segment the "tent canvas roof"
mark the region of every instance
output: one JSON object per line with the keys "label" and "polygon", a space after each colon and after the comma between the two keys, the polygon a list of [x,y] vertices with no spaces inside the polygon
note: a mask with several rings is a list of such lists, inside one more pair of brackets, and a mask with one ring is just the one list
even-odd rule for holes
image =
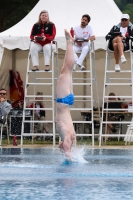
{"label": "tent canvas roof", "polygon": [[30,41],[29,37],[33,24],[37,22],[39,14],[40,14],[41,10],[48,10],[50,19],[56,26],[57,33],[55,38],[58,43],[58,47],[62,49],[65,49],[64,28],[70,30],[70,28],[80,24],[81,19],[82,15],[87,13],[91,16],[91,20],[90,24],[92,27],[97,39],[96,38],[95,45],[95,49],[106,49],[105,35],[108,33],[112,26],[120,22],[121,15],[122,13],[116,5],[113,0],[40,0],[27,16],[18,23],[9,29],[1,33],[0,34],[0,45],[10,50],[18,48],[24,50],[29,49],[29,45]]}

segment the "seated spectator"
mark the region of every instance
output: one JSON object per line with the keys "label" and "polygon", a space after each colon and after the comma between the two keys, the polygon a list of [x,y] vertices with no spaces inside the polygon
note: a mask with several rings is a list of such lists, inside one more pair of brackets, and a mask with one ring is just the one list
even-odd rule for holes
{"label": "seated spectator", "polygon": [[20,100],[20,102],[19,100],[16,106],[15,109],[18,109],[23,110],[23,101]]}
{"label": "seated spectator", "polygon": [[[44,108],[44,105],[42,101],[43,99],[43,97],[36,97],[36,102],[34,103],[36,104],[32,103],[27,106],[30,108],[34,108],[35,105],[36,110],[34,110],[34,120],[38,120],[43,121],[45,120],[45,110],[41,110],[38,108]],[[48,133],[48,129],[46,123],[38,123],[38,125],[37,132],[39,133],[43,133],[44,129],[46,132],[47,133]],[[40,96],[44,94],[41,92],[37,92],[37,96],[38,95]],[[43,137],[38,137],[38,141],[39,140],[43,139]]]}
{"label": "seated spectator", "polygon": [[[92,29],[91,26],[88,25],[91,19],[89,15],[88,14],[84,14],[82,17],[81,22],[81,24],[75,27],[74,30],[74,60],[75,62],[73,70],[75,71],[78,66],[81,70],[84,70],[85,68],[82,64],[84,59],[85,59],[86,56],[89,51],[89,47],[88,42],[90,39],[91,41],[95,40],[95,37]],[[78,57],[76,53],[77,53],[80,52],[82,53],[80,55],[78,59]]]}
{"label": "seated spectator", "polygon": [[129,50],[129,36],[133,36],[133,25],[130,21],[130,18],[128,14],[123,14],[121,17],[121,22],[117,25],[113,26],[109,33],[105,36],[106,40],[110,38],[109,45],[109,49],[114,51],[115,62],[116,62],[115,66],[115,70],[116,72],[120,72],[121,68],[120,70],[119,60],[121,60],[122,65],[123,64],[127,61],[124,55],[124,51]]}
{"label": "seated spectator", "polygon": [[[33,42],[32,43],[30,49],[30,51],[33,67],[32,71],[36,71],[39,70],[38,52],[43,51],[44,55],[44,59],[45,71],[49,71],[50,70],[50,66],[51,48],[51,42],[55,37],[56,33],[56,29],[54,24],[49,20],[49,16],[48,11],[44,10],[40,13],[39,17],[38,22],[34,24],[32,29],[30,37]],[[54,49],[55,48],[55,44],[52,44],[52,48]]]}
{"label": "seated spectator", "polygon": [[1,90],[0,88],[0,123],[4,124],[6,119],[6,117],[9,113],[12,108],[11,104],[8,103],[6,97],[7,99],[7,93],[6,89],[2,88]]}
{"label": "seated spectator", "polygon": [[[111,112],[110,114],[111,110],[109,110],[107,111],[108,115],[106,117],[106,113],[104,116],[104,120],[111,121],[119,121],[121,117],[122,119],[123,117],[123,115],[115,114],[115,112],[118,112],[117,109],[121,109],[122,107],[122,103],[121,101],[116,99],[115,96],[116,95],[112,92],[108,95],[111,97],[107,100],[109,101],[104,103],[104,108],[107,108],[108,106],[108,109],[116,109],[116,111],[112,111],[112,114]],[[116,127],[115,129],[116,124],[109,124],[111,123],[107,124],[107,133],[105,134],[110,134],[111,130],[114,134],[115,133],[117,132]],[[108,140],[108,138],[105,139]]]}

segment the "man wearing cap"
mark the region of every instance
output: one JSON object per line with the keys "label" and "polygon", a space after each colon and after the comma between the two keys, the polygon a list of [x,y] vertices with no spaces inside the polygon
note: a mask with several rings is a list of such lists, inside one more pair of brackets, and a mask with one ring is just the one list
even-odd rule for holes
{"label": "man wearing cap", "polygon": [[[113,26],[113,27],[110,31],[106,36],[106,40],[109,39],[109,48],[110,50],[114,50],[115,61],[116,61],[115,67],[115,71],[118,72],[121,70],[120,67],[119,63],[120,59],[122,64],[123,64],[127,61],[124,55],[124,51],[130,50],[129,49],[129,37],[132,36],[133,38],[133,25],[130,21],[130,18],[128,14],[123,14],[121,17],[121,22],[117,25]],[[117,33],[118,33],[118,35],[114,35]]]}

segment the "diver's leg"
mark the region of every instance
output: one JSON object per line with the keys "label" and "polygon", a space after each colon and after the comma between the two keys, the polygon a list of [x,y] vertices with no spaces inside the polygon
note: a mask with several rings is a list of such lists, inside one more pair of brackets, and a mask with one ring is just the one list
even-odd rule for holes
{"label": "diver's leg", "polygon": [[68,69],[72,71],[73,70],[74,60],[73,45],[73,40],[70,34],[67,30],[65,30],[66,44],[66,51],[64,60],[63,67],[62,68],[64,69]]}
{"label": "diver's leg", "polygon": [[57,83],[57,97],[60,98],[64,97],[70,94],[70,92],[73,92],[72,83],[72,75],[74,62],[73,45],[73,39],[71,37],[70,33],[66,30],[65,29],[66,45],[66,51],[63,65],[60,76]]}

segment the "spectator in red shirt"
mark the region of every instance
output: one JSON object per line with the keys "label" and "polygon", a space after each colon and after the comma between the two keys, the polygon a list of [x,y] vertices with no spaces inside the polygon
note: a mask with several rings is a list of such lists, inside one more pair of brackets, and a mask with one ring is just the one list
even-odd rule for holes
{"label": "spectator in red shirt", "polygon": [[55,48],[55,44],[52,44],[52,48],[51,47],[51,41],[55,38],[56,32],[56,28],[54,24],[49,20],[49,16],[48,11],[44,10],[39,14],[39,17],[38,22],[34,24],[32,28],[30,37],[33,42],[31,44],[30,51],[33,67],[32,71],[36,71],[39,70],[39,63],[38,56],[38,52],[43,51],[44,55],[44,59],[45,71],[49,71],[50,69],[50,63],[51,49],[56,49]]}

